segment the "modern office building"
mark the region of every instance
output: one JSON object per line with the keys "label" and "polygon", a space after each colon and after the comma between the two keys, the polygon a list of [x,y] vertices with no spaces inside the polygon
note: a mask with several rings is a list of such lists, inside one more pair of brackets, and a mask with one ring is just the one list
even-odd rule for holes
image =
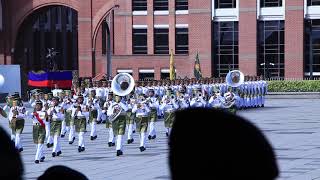
{"label": "modern office building", "polygon": [[195,56],[199,53],[203,77],[214,77],[225,76],[230,69],[239,69],[247,75],[263,75],[276,78],[299,78],[320,76],[320,0],[0,0],[0,64],[20,64],[24,78],[26,71],[44,69],[47,63],[46,56],[49,48],[54,48],[58,52],[55,58],[60,70],[79,70],[80,76],[87,77],[96,76],[107,72],[108,67],[107,59],[112,58],[112,74],[123,72],[131,73],[135,79],[160,79],[169,77],[169,53],[173,50],[177,76],[182,78],[186,76],[193,77],[193,72]]}

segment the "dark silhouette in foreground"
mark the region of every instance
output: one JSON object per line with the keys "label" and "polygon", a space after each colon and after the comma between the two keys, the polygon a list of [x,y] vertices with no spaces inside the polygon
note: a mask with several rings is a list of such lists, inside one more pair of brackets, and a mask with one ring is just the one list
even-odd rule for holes
{"label": "dark silhouette in foreground", "polygon": [[39,177],[38,180],[64,180],[62,179],[71,180],[88,180],[88,178],[86,176],[79,172],[65,166],[53,166],[49,168],[44,172],[44,174]]}
{"label": "dark silhouette in foreground", "polygon": [[188,179],[201,179],[205,177],[205,179],[229,180],[273,180],[278,176],[279,172],[274,152],[271,145],[259,129],[249,122],[240,117],[224,112],[218,110],[208,109],[189,109],[176,112],[176,117],[170,137],[169,144],[170,149],[169,158],[171,176],[173,180]]}
{"label": "dark silhouette in foreground", "polygon": [[0,129],[0,163],[1,161],[0,169],[1,173],[0,174],[0,179],[2,180],[3,179],[18,180],[22,179],[24,170],[21,158],[19,153],[16,149],[14,144],[11,140],[9,136],[1,126]]}

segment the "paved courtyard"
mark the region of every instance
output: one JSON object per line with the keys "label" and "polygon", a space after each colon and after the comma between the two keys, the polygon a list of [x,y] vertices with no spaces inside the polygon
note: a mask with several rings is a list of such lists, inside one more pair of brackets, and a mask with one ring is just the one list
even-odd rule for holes
{"label": "paved courtyard", "polygon": [[[77,143],[69,145],[66,138],[62,139],[62,155],[52,159],[50,149],[45,148],[46,158],[45,163],[34,164],[35,146],[32,141],[32,135],[31,120],[26,123],[22,139],[24,150],[22,154],[25,167],[25,179],[35,179],[40,175],[49,167],[55,165],[65,165],[80,171],[91,179],[136,179],[141,180],[148,179],[170,179],[167,162],[167,156],[168,148],[162,121],[157,122],[158,135],[156,140],[148,141],[146,151],[142,153],[139,150],[138,135],[134,133],[135,142],[130,145],[125,144],[124,149],[124,155],[121,157],[115,157],[115,147],[111,148],[107,147],[107,131],[103,125],[98,125],[98,139],[94,141],[89,141],[89,133],[86,134],[86,151],[81,153],[77,153]],[[319,99],[268,99],[266,108],[243,111],[238,114],[248,119],[262,129],[274,147],[278,158],[278,162],[281,170],[281,179],[298,180],[303,180],[320,179],[320,110],[319,112],[320,103]],[[0,118],[0,125],[8,129],[8,125],[6,119]]]}

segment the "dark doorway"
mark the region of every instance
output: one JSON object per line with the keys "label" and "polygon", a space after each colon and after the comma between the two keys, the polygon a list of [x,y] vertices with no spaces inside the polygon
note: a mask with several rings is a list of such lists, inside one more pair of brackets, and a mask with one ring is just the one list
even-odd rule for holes
{"label": "dark doorway", "polygon": [[27,89],[27,73],[30,71],[48,70],[48,49],[53,48],[57,53],[53,60],[54,60],[57,70],[78,70],[78,15],[76,10],[65,6],[48,6],[37,10],[27,17],[21,25],[19,31],[16,41],[14,55],[14,64],[21,64],[22,84],[22,94],[26,93]]}

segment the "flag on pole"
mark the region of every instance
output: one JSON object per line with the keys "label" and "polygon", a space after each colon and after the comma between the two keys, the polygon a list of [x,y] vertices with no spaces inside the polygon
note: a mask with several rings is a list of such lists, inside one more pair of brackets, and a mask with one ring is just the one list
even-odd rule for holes
{"label": "flag on pole", "polygon": [[194,75],[197,80],[200,80],[198,79],[202,78],[201,68],[200,65],[199,52],[197,52],[195,59],[194,71]]}
{"label": "flag on pole", "polygon": [[175,72],[174,59],[173,51],[171,48],[170,57],[170,80],[175,80],[176,76]]}

